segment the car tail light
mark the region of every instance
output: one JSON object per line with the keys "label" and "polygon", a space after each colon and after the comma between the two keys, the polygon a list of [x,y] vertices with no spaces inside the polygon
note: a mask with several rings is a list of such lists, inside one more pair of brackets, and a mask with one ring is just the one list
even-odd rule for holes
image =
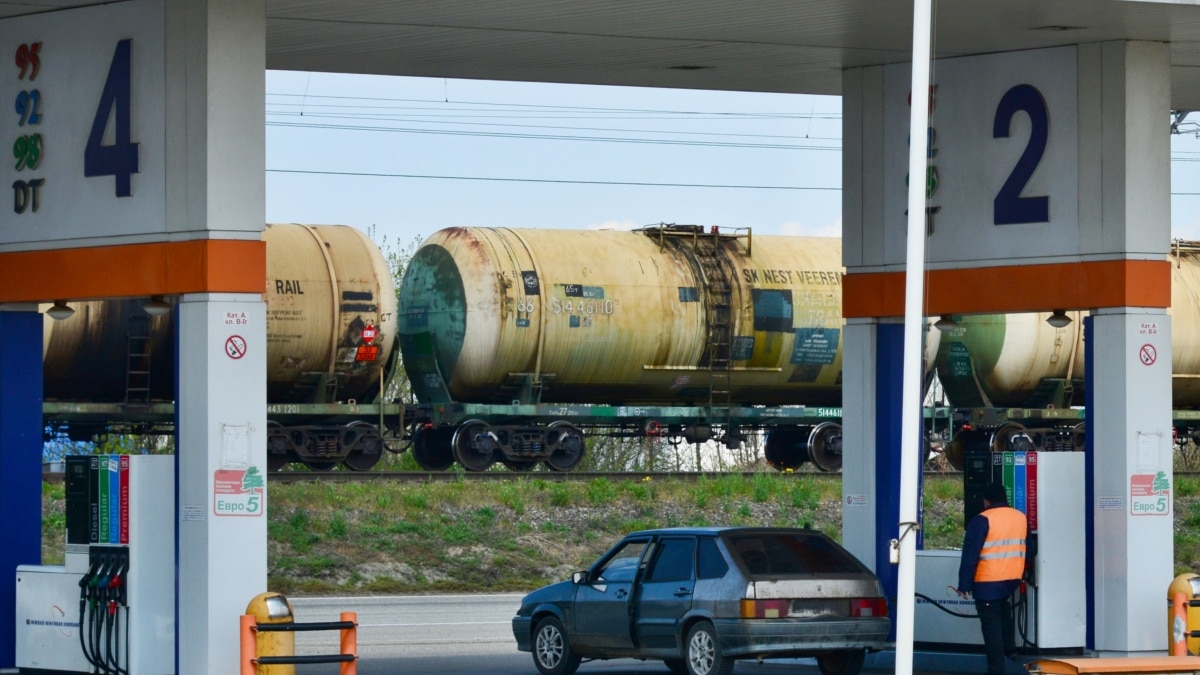
{"label": "car tail light", "polygon": [[761,600],[743,599],[741,603],[741,618],[783,618],[789,616],[790,599]]}
{"label": "car tail light", "polygon": [[871,598],[855,599],[851,601],[851,617],[884,617],[888,616],[887,602],[885,598],[880,597],[876,598]]}

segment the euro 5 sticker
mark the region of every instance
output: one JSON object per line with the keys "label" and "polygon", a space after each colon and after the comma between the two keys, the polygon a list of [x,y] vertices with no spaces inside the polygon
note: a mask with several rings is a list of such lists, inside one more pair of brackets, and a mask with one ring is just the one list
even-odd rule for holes
{"label": "euro 5 sticker", "polygon": [[214,515],[221,516],[261,517],[265,510],[265,479],[256,466],[251,466],[245,469],[223,469],[214,472]]}
{"label": "euro 5 sticker", "polygon": [[1167,516],[1171,513],[1170,483],[1164,471],[1160,471],[1155,474],[1135,474],[1130,477],[1130,502],[1131,516]]}

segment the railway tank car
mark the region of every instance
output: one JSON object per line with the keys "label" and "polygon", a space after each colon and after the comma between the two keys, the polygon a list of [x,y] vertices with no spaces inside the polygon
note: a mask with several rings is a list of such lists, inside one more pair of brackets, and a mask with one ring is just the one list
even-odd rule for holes
{"label": "railway tank car", "polygon": [[[367,401],[377,398],[386,360],[395,346],[396,297],[392,273],[378,248],[363,232],[348,226],[267,225],[263,234],[267,253],[266,314],[268,399],[270,412],[285,412],[302,404]],[[75,314],[60,322],[47,317],[44,327],[44,400],[51,402],[118,402],[131,411],[173,398],[175,345],[172,315],[148,316],[140,301],[75,302]],[[317,469],[330,468],[340,460],[357,469],[368,469],[378,461],[383,443],[378,427],[363,421],[331,425],[317,416],[288,424],[268,423],[268,461],[274,470],[291,461],[302,461]]]}
{"label": "railway tank car", "polygon": [[[952,462],[959,463],[963,452],[975,449],[1003,450],[1020,445],[1039,450],[1083,449],[1084,423],[1053,420],[1055,410],[1084,405],[1084,367],[1083,312],[1065,312],[1071,321],[1060,328],[1050,324],[1051,313],[968,315],[957,318],[957,326],[943,335],[933,365],[950,403],[957,408],[970,409],[1022,408],[1040,410],[1024,422],[1008,421],[987,429],[970,429],[959,434],[950,448]],[[1195,329],[1200,326],[1200,244],[1175,241],[1170,253],[1172,299],[1168,313],[1172,318],[1172,397],[1177,419],[1184,411],[1200,408],[1200,331]],[[1039,422],[1035,415],[1047,418]]]}
{"label": "railway tank car", "polygon": [[[823,469],[841,468],[840,404],[842,352],[841,241],[833,238],[764,236],[679,225],[663,225],[635,231],[453,228],[434,233],[413,255],[401,285],[398,330],[403,361],[419,401],[432,407],[467,401],[482,405],[489,417],[473,419],[460,410],[457,424],[424,427],[414,434],[414,455],[425,469],[444,469],[456,461],[469,470],[484,470],[496,460],[521,470],[541,461],[558,470],[569,470],[582,456],[584,420],[594,426],[619,426],[644,420],[650,430],[691,442],[714,439],[737,444],[747,429],[767,430],[766,459],[778,468],[793,468],[810,459]],[[780,406],[827,407],[826,419],[791,418]],[[612,406],[612,420],[579,417],[597,414],[596,406]],[[515,412],[539,410],[535,420]],[[673,416],[674,408],[698,412]],[[635,425],[626,434],[642,435]]]}

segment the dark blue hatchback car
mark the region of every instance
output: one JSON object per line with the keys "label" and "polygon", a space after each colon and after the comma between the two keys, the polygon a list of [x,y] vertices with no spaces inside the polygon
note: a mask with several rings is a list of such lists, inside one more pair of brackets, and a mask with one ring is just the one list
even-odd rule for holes
{"label": "dark blue hatchback car", "polygon": [[512,623],[518,649],[532,652],[535,665],[543,675],[571,675],[585,659],[633,658],[662,660],[672,672],[690,675],[729,675],[736,659],[815,656],[822,673],[851,675],[861,670],[866,651],[887,648],[890,623],[882,587],[875,575],[837,543],[818,531],[805,529],[713,527],[660,529],[631,533],[585,571],[575,573],[573,579],[544,587],[526,595]]}

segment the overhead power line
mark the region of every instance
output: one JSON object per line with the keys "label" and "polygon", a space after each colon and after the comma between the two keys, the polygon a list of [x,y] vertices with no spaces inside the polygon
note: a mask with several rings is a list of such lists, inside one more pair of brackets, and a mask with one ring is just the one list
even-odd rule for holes
{"label": "overhead power line", "polygon": [[804,191],[841,191],[841,187],[825,186],[796,186],[736,185],[615,181],[527,178],[409,174],[374,172],[351,172],[320,170],[266,169],[267,173],[389,178],[477,181],[595,185],[629,186],[648,187],[672,187],[718,189],[781,190]]}
{"label": "overhead power line", "polygon": [[791,150],[840,151],[840,146],[774,144],[766,143],[743,143],[712,141],[612,137],[575,135],[514,133],[463,130],[459,131],[398,127],[372,126],[276,122],[268,122],[267,126],[278,127],[352,131],[362,131],[474,137],[505,138],[509,139],[532,140],[574,141],[662,145],[681,145],[701,147],[714,147]]}
{"label": "overhead power line", "polygon": [[[467,181],[525,183],[562,184],[648,187],[765,190],[840,192],[843,188],[832,186],[743,185],[723,184],[671,183],[628,181],[579,180],[559,179],[527,178],[415,174],[313,170],[267,169],[267,173],[356,177]],[[1200,192],[1171,192],[1170,196],[1200,196]]]}
{"label": "overhead power line", "polygon": [[[307,100],[333,100],[377,102],[430,104],[446,110],[473,110],[480,106],[494,107],[498,109],[520,111],[534,110],[552,112],[620,113],[639,114],[672,115],[685,117],[702,116],[713,116],[719,118],[760,118],[809,119],[841,119],[841,113],[812,112],[806,113],[763,112],[737,112],[670,110],[635,108],[615,108],[605,107],[552,105],[532,103],[482,102],[456,100],[452,102],[432,99],[420,99],[299,94],[278,94],[268,93],[267,97],[297,98],[303,101],[297,105],[305,106]],[[469,106],[466,108],[446,108],[451,105],[458,106]],[[362,107],[355,102],[355,107]]]}

